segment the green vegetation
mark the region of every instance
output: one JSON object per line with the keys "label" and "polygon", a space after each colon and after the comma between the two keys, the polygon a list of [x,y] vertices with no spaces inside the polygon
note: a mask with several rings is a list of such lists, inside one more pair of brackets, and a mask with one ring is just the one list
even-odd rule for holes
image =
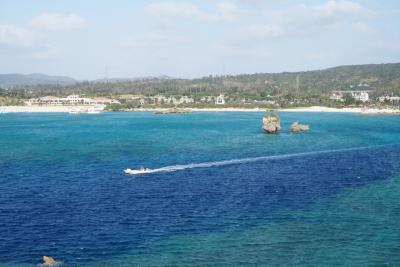
{"label": "green vegetation", "polygon": [[110,111],[121,111],[127,109],[126,105],[118,104],[108,104],[105,108],[105,110]]}
{"label": "green vegetation", "polygon": [[[63,96],[74,93],[78,93],[87,97],[100,96],[115,98],[120,100],[121,105],[111,105],[107,108],[111,110],[128,109],[143,106],[131,97],[124,98],[122,95],[151,97],[156,95],[173,96],[189,96],[195,99],[196,104],[181,104],[182,107],[215,107],[214,101],[198,103],[201,98],[207,96],[216,96],[223,93],[228,107],[251,107],[270,108],[320,105],[335,107],[363,105],[346,95],[344,103],[329,100],[331,92],[335,90],[372,90],[371,99],[383,95],[400,95],[400,62],[392,64],[384,64],[348,66],[343,66],[322,70],[287,73],[262,73],[247,75],[210,76],[197,79],[189,79],[155,78],[121,81],[116,80],[108,83],[104,81],[90,82],[82,82],[71,85],[34,85],[16,86],[5,92],[8,97],[21,98],[30,98],[48,95]],[[170,107],[175,105],[159,103],[156,106]],[[144,106],[154,107],[154,103],[148,101]]]}
{"label": "green vegetation", "polygon": [[24,105],[24,104],[23,100],[19,99],[19,98],[3,96],[0,95],[0,106],[19,106]]}

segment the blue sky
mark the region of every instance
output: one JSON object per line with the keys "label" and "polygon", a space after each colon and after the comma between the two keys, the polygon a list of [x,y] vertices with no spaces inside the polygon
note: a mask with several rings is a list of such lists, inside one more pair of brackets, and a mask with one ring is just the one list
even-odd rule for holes
{"label": "blue sky", "polygon": [[209,75],[308,70],[341,65],[373,63],[400,62],[400,1],[308,0],[299,1],[281,0],[215,0],[139,1],[117,0],[112,1],[44,0],[0,0],[0,73],[30,73],[37,72],[55,75],[65,75],[80,79],[93,79],[105,77],[107,67],[109,77],[135,77],[165,75],[176,77],[197,77]]}

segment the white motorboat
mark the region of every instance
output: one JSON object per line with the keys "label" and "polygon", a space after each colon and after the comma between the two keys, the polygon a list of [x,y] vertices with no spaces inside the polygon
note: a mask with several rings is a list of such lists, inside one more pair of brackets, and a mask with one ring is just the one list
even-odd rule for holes
{"label": "white motorboat", "polygon": [[68,113],[71,114],[80,114],[83,112],[80,110],[76,109],[72,109],[71,111],[70,109]]}
{"label": "white motorboat", "polygon": [[88,110],[87,113],[90,114],[99,114],[100,112],[101,111],[93,110]]}
{"label": "white motorboat", "polygon": [[125,169],[124,172],[125,174],[134,175],[149,173],[152,171],[151,169],[142,167],[141,168],[137,170],[128,168],[129,169]]}

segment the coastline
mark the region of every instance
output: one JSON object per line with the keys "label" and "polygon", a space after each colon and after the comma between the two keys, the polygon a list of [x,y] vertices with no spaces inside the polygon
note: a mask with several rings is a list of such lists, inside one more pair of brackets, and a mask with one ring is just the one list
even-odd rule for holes
{"label": "coastline", "polygon": [[[314,106],[310,107],[289,108],[281,109],[277,109],[273,111],[280,112],[317,112],[324,113],[322,112],[331,113],[357,113],[366,115],[381,114],[400,114],[400,110],[396,109],[385,108],[381,109],[375,108],[332,108],[320,106]],[[81,109],[86,109],[92,106],[0,106],[0,112],[7,113],[67,113],[72,110]],[[257,108],[253,108],[249,109],[245,108],[184,108],[194,112],[264,112],[268,109]],[[136,108],[127,112],[149,112],[164,111],[168,110],[168,108]]]}
{"label": "coastline", "polygon": [[0,106],[0,114],[1,112],[8,113],[67,113],[74,110],[86,110],[89,108],[94,108],[94,106],[88,105],[83,106],[78,105],[74,106],[52,106],[48,105],[50,106]]}

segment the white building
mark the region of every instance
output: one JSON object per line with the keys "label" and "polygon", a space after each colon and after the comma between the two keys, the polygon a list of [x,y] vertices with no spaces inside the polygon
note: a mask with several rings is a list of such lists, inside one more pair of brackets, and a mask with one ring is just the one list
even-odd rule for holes
{"label": "white building", "polygon": [[330,95],[330,100],[339,101],[343,101],[343,94],[340,92],[332,92],[331,97]]}
{"label": "white building", "polygon": [[117,100],[103,97],[96,97],[92,99],[84,99],[87,101],[89,100],[91,103],[96,104],[119,104],[121,103]]}
{"label": "white building", "polygon": [[62,98],[57,97],[53,96],[44,96],[46,97],[42,97],[35,99],[30,99],[24,102],[29,106],[34,105],[62,105],[63,103]]}
{"label": "white building", "polygon": [[164,103],[167,104],[174,104],[174,105],[178,104],[179,101],[174,97],[167,97],[164,99]]}
{"label": "white building", "polygon": [[178,100],[174,97],[169,97],[162,95],[155,95],[157,96],[147,98],[157,104],[178,104]]}
{"label": "white building", "polygon": [[380,102],[398,102],[400,101],[400,97],[396,96],[382,96],[378,98]]}
{"label": "white building", "polygon": [[364,102],[368,102],[369,100],[369,93],[366,91],[355,91],[351,93],[352,97],[356,100]]}
{"label": "white building", "polygon": [[190,97],[186,96],[182,96],[179,100],[179,104],[182,104],[186,103],[186,104],[190,103],[194,103],[194,99]]}
{"label": "white building", "polygon": [[224,95],[222,94],[220,94],[216,99],[215,104],[218,105],[224,105],[225,103]]}
{"label": "white building", "polygon": [[62,100],[69,104],[83,104],[85,103],[85,99],[80,97],[80,96],[76,94],[71,94],[73,95],[69,95],[65,98],[62,98]]}
{"label": "white building", "polygon": [[215,96],[203,96],[205,97],[201,97],[200,101],[203,102],[214,102],[215,100]]}
{"label": "white building", "polygon": [[353,98],[358,101],[364,102],[368,102],[370,100],[369,97],[369,92],[372,92],[370,91],[356,91],[350,90],[352,91],[333,91],[330,97],[331,100],[340,101],[344,101],[344,94],[350,94],[352,98]]}
{"label": "white building", "polygon": [[153,97],[149,97],[150,100],[154,101],[154,103],[161,104],[172,104],[176,105],[183,104],[193,103],[195,102],[193,98],[187,96],[183,96],[178,99],[176,97],[172,96],[166,97],[168,96],[161,95],[157,95]]}
{"label": "white building", "polygon": [[37,99],[31,99],[26,102],[29,105],[97,105],[101,104],[102,105],[106,104],[121,103],[117,100],[101,97],[97,97],[92,99],[90,98],[83,98],[78,95],[74,94],[63,98],[61,98],[53,96],[49,96],[41,97]]}

